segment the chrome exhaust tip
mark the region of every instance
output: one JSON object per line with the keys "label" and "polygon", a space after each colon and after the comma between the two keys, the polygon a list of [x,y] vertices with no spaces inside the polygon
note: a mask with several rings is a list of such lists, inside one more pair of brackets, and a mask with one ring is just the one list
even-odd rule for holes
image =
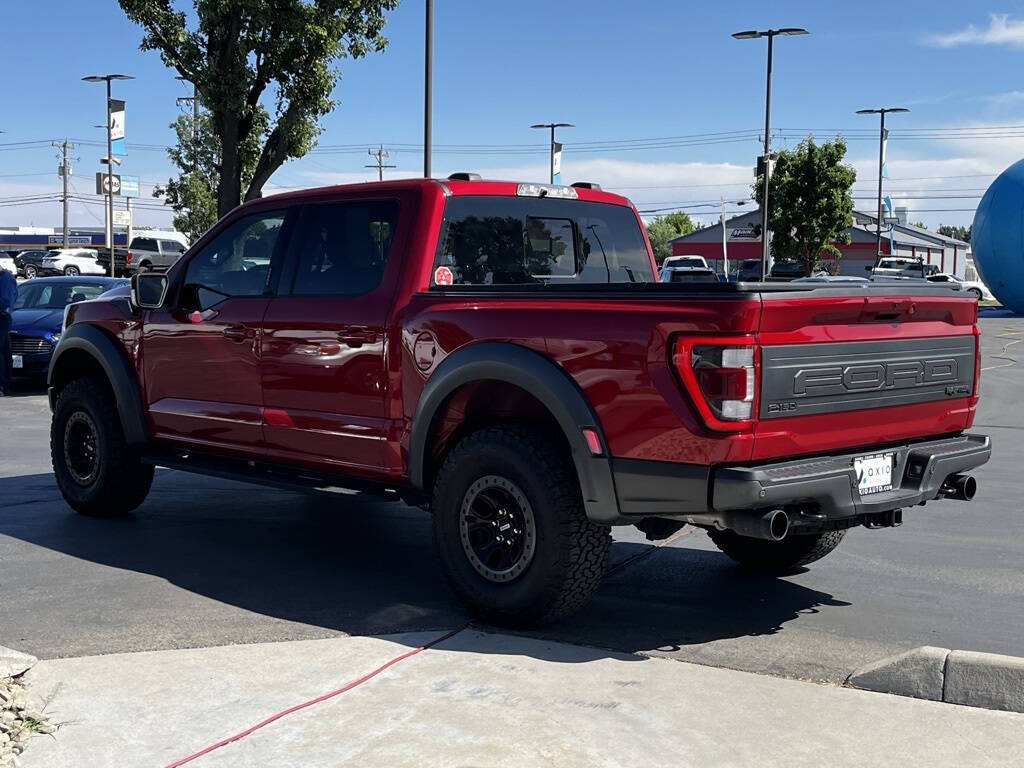
{"label": "chrome exhaust tip", "polygon": [[790,523],[789,515],[783,509],[775,509],[762,512],[737,512],[729,515],[727,519],[727,527],[739,535],[773,541],[780,541],[788,534]]}
{"label": "chrome exhaust tip", "polygon": [[947,477],[940,490],[942,497],[966,501],[971,501],[977,493],[977,481],[973,476],[964,474],[956,474]]}

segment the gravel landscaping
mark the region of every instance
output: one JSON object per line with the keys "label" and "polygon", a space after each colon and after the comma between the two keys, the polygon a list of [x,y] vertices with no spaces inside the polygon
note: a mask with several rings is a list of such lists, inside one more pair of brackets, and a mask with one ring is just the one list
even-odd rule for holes
{"label": "gravel landscaping", "polygon": [[46,703],[40,703],[33,698],[19,679],[35,662],[35,658],[0,646],[0,768],[16,768],[19,764],[19,757],[26,748],[33,734],[53,734],[58,727],[51,723],[43,712]]}

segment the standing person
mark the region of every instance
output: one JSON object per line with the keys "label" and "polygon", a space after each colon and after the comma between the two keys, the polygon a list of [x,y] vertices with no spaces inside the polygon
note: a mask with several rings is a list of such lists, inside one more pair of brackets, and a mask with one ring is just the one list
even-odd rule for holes
{"label": "standing person", "polygon": [[0,396],[5,396],[9,394],[12,368],[12,359],[10,341],[11,315],[16,301],[18,289],[15,276],[12,272],[0,267]]}

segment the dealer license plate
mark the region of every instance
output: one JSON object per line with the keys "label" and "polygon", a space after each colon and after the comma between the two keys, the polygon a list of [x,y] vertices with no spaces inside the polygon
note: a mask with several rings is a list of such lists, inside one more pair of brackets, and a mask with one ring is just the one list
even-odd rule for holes
{"label": "dealer license plate", "polygon": [[12,355],[12,368],[19,369],[23,368],[23,355]]}
{"label": "dealer license plate", "polygon": [[858,491],[862,495],[892,490],[893,459],[895,454],[889,453],[859,457],[854,459],[854,467],[858,481]]}

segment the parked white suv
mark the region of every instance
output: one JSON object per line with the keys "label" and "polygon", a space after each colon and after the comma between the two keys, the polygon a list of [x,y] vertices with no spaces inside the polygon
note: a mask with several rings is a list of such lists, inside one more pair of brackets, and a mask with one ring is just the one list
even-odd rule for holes
{"label": "parked white suv", "polygon": [[662,268],[680,268],[709,269],[709,265],[704,257],[697,255],[681,255],[666,257],[662,264]]}
{"label": "parked white suv", "polygon": [[43,257],[39,272],[45,275],[57,275],[61,274],[69,276],[86,275],[106,275],[104,268],[98,261],[98,252],[93,249],[62,249],[53,251],[49,256]]}

